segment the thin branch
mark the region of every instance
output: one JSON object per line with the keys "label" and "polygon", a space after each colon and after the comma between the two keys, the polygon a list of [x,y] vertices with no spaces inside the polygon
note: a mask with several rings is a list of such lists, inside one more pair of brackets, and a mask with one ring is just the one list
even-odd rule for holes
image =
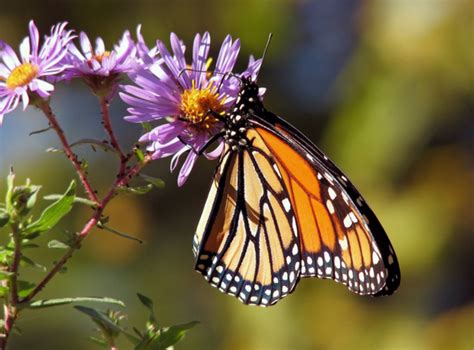
{"label": "thin branch", "polygon": [[79,233],[77,233],[75,243],[67,251],[64,255],[53,267],[43,279],[38,284],[29,295],[19,301],[19,303],[23,303],[31,301],[46,285],[63,267],[72,256],[75,251],[79,248],[82,241],[87,237],[90,232],[98,223],[106,206],[115,195],[118,187],[128,185],[132,178],[138,174],[140,170],[148,164],[151,160],[151,156],[147,155],[143,162],[138,163],[132,168],[120,176],[119,175],[109,191],[100,203],[99,203],[92,216]]}
{"label": "thin branch", "polygon": [[94,201],[95,203],[99,203],[99,200],[91,185],[88,180],[79,160],[76,154],[72,150],[67,140],[63,130],[59,124],[47,101],[43,101],[42,103],[38,103],[38,106],[43,112],[47,118],[51,127],[55,130],[62,144],[65,153],[68,158],[72,163],[90,200]]}
{"label": "thin branch", "polygon": [[19,302],[17,281],[18,279],[18,271],[21,259],[21,239],[17,222],[14,222],[10,225],[12,230],[12,237],[14,244],[14,252],[12,264],[9,266],[8,271],[12,273],[9,283],[10,283],[10,288],[9,299],[4,304],[4,331],[0,338],[0,349],[6,349],[7,342],[17,317],[17,310],[16,306]]}
{"label": "thin branch", "polygon": [[12,238],[14,243],[14,252],[12,264],[8,271],[12,273],[11,280],[11,303],[13,306],[17,304],[19,300],[18,295],[17,283],[18,275],[18,271],[20,264],[22,253],[21,255],[21,250],[22,240],[18,228],[17,223],[11,223],[12,234]]}
{"label": "thin branch", "polygon": [[72,148],[79,145],[87,145],[96,146],[103,149],[104,151],[108,151],[112,152],[117,153],[117,150],[108,144],[106,140],[102,141],[91,138],[84,138],[70,144],[71,149]]}
{"label": "thin branch", "polygon": [[103,125],[106,131],[109,136],[112,147],[116,150],[120,157],[121,162],[125,162],[128,158],[123,152],[113,130],[110,118],[109,109],[109,100],[105,97],[101,97],[99,98],[102,117]]}

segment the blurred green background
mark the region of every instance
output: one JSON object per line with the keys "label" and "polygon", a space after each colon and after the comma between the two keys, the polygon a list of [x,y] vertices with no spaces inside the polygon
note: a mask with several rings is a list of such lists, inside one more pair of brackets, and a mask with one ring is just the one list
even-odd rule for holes
{"label": "blurred green background", "polygon": [[[327,153],[355,182],[383,223],[398,254],[402,272],[402,286],[394,296],[376,299],[359,297],[347,291],[342,285],[322,280],[303,280],[291,296],[269,309],[249,307],[209,286],[193,269],[192,238],[206,196],[215,163],[201,159],[185,186],[178,190],[175,174],[169,174],[169,160],[156,161],[145,173],[164,178],[167,187],[142,197],[120,196],[109,206],[110,225],[147,240],[144,246],[95,229],[68,266],[69,273],[58,277],[41,293],[41,298],[92,295],[105,295],[125,300],[132,324],[145,323],[145,311],[134,296],[137,291],[154,298],[159,319],[164,325],[196,320],[201,322],[176,349],[474,349],[473,201],[473,186],[474,6],[472,1],[425,0],[261,1],[65,1],[16,1],[2,1],[0,16],[0,37],[16,48],[27,32],[28,19],[34,19],[43,34],[57,21],[68,20],[72,29],[84,30],[92,37],[100,35],[111,46],[127,28],[133,32],[140,22],[149,45],[158,37],[167,42],[171,31],[178,33],[190,47],[195,32],[210,31],[215,54],[227,32],[242,39],[240,67],[246,66],[248,54],[261,55],[269,31],[275,35],[258,82],[267,88],[265,106],[297,126]],[[42,194],[62,192],[74,175],[65,157],[43,151],[59,144],[53,132],[28,137],[29,132],[46,127],[46,119],[31,107],[24,113],[17,111],[7,116],[0,130],[0,175],[4,179],[12,163],[19,178],[43,185]],[[11,349],[97,349],[86,340],[94,325],[71,307],[24,313],[18,324],[25,335],[12,337]],[[71,140],[86,136],[105,137],[99,123],[98,104],[81,82],[60,85],[52,103]],[[78,154],[90,158],[92,179],[101,194],[117,165],[111,155],[82,148]],[[123,122],[124,106],[117,98],[112,108],[113,120],[123,145],[131,146],[140,134],[139,126]],[[63,229],[78,230],[90,212],[79,207],[62,223]],[[58,258],[60,252],[44,249],[35,252],[39,261],[46,263]],[[25,275],[39,279],[41,272],[24,270]],[[0,193],[4,193],[5,183],[1,181]],[[126,342],[118,348],[127,350]]]}

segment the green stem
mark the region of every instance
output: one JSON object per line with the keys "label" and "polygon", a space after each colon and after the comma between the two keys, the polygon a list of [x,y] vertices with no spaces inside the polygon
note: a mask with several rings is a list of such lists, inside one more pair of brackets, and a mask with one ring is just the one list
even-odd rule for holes
{"label": "green stem", "polygon": [[19,303],[18,290],[17,282],[21,258],[21,253],[22,241],[18,222],[13,220],[10,226],[12,230],[12,240],[14,244],[14,253],[12,262],[8,269],[8,271],[12,273],[9,283],[10,289],[9,297],[5,299],[4,310],[4,328],[3,333],[0,338],[0,349],[2,350],[6,349],[7,341],[12,330],[18,314],[16,305]]}

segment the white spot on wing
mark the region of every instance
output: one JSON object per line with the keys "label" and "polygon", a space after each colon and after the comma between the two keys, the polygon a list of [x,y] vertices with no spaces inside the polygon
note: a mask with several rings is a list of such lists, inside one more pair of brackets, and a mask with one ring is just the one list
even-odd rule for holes
{"label": "white spot on wing", "polygon": [[328,199],[326,202],[326,206],[330,214],[334,214],[335,212],[334,207],[332,201]]}
{"label": "white spot on wing", "polygon": [[328,188],[328,193],[331,200],[334,200],[337,196],[337,195],[333,188],[331,187]]}
{"label": "white spot on wing", "polygon": [[282,177],[277,164],[273,164],[273,167],[275,171],[279,178],[280,178]]}
{"label": "white spot on wing", "polygon": [[344,227],[348,228],[351,227],[352,223],[352,221],[350,217],[350,215],[346,215],[344,219],[343,220]]}
{"label": "white spot on wing", "polygon": [[296,236],[298,235],[298,231],[295,218],[294,216],[292,219],[292,228],[294,232],[296,235]]}
{"label": "white spot on wing", "polygon": [[289,212],[291,208],[291,206],[290,202],[288,198],[284,198],[286,199],[283,199],[282,203],[284,208],[286,212]]}
{"label": "white spot on wing", "polygon": [[334,264],[337,269],[341,268],[340,267],[340,259],[337,255],[334,260]]}
{"label": "white spot on wing", "polygon": [[353,223],[357,223],[358,221],[358,220],[354,213],[351,211],[349,215]]}
{"label": "white spot on wing", "polygon": [[345,237],[341,240],[339,240],[339,244],[342,250],[346,250],[348,248],[348,244],[347,237],[343,236]]}
{"label": "white spot on wing", "polygon": [[298,253],[298,248],[297,244],[294,244],[293,248],[292,249],[292,253],[293,255],[297,255]]}
{"label": "white spot on wing", "polygon": [[372,259],[374,264],[377,264],[380,260],[379,255],[374,251],[372,255]]}
{"label": "white spot on wing", "polygon": [[390,254],[388,257],[388,264],[391,265],[394,263],[394,260],[392,255]]}

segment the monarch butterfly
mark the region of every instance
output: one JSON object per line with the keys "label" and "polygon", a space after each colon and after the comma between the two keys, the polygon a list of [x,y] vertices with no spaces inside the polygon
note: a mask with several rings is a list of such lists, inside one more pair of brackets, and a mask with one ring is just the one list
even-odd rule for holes
{"label": "monarch butterfly", "polygon": [[293,291],[301,277],[315,277],[332,279],[345,285],[353,292],[363,295],[379,296],[392,294],[400,284],[400,270],[394,250],[380,222],[350,181],[308,138],[288,123],[265,109],[258,95],[258,85],[250,78],[242,77],[240,91],[232,110],[226,115],[222,136],[225,143],[193,241],[193,249],[196,259],[195,269],[202,274],[210,284],[248,304],[267,306],[274,304]]}

